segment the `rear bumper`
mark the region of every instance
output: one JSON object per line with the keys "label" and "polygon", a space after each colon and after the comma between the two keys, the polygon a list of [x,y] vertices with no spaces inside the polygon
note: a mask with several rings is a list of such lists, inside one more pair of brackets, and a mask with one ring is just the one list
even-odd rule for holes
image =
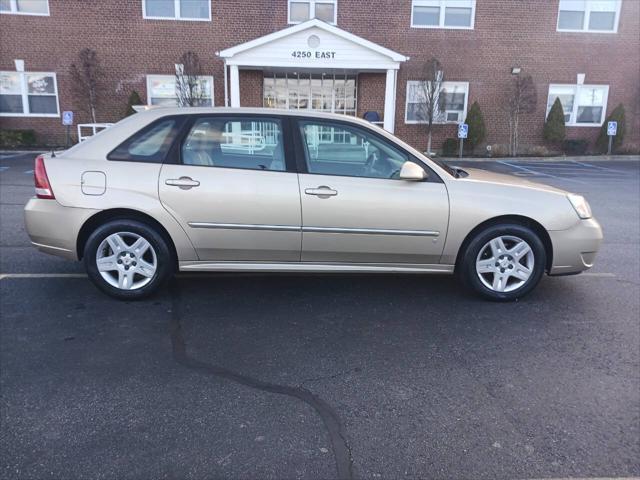
{"label": "rear bumper", "polygon": [[25,225],[27,233],[33,245],[43,252],[73,260],[78,260],[76,245],[79,231],[85,221],[100,210],[65,207],[54,200],[32,198],[27,203],[24,210]]}
{"label": "rear bumper", "polygon": [[580,220],[576,225],[571,228],[566,230],[552,231],[548,231],[553,247],[553,263],[549,273],[551,275],[567,275],[579,273],[592,267],[594,263],[596,255],[603,240],[603,234],[600,224],[593,218],[585,220]]}

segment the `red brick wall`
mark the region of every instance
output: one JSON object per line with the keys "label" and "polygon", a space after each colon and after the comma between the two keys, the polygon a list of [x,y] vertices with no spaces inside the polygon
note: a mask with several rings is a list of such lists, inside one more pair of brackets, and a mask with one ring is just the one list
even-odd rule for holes
{"label": "red brick wall", "polygon": [[[398,75],[396,134],[420,148],[426,147],[426,129],[422,126],[404,124],[406,81],[418,78],[422,63],[434,55],[443,63],[447,80],[470,81],[469,105],[477,99],[486,118],[488,143],[508,143],[508,119],[500,108],[512,66],[517,66],[533,76],[538,90],[538,105],[535,113],[521,119],[521,146],[540,145],[549,82],[575,84],[577,73],[586,73],[585,83],[609,84],[608,113],[619,103],[625,104],[628,117],[626,144],[640,144],[640,109],[638,105],[640,77],[640,0],[623,0],[618,34],[570,33],[556,32],[558,0],[477,0],[474,30],[416,29],[410,27],[411,0],[338,0],[338,27],[411,57],[410,61],[402,65]],[[68,71],[79,50],[89,46],[97,51],[103,65],[105,94],[99,110],[99,121],[117,121],[123,114],[129,92],[134,88],[146,99],[145,74],[173,74],[173,66],[187,49],[197,52],[207,72],[215,77],[215,105],[224,105],[223,63],[214,52],[287,27],[287,0],[212,0],[212,22],[199,22],[143,19],[141,0],[105,0],[99,3],[80,0],[49,0],[51,16],[0,15],[0,70],[14,70],[13,59],[24,59],[26,71],[52,71],[57,73],[61,110],[75,110],[77,121],[89,121],[88,114],[82,111],[83,102],[74,96]],[[0,117],[0,128],[34,128],[44,141],[61,141],[64,131],[59,118],[17,118]],[[363,74],[359,78],[358,108],[360,116],[366,110],[382,111],[384,92],[384,74]],[[262,85],[259,72],[241,72],[241,105],[262,105]],[[446,137],[455,135],[455,125],[435,126],[434,146],[438,147]],[[593,139],[599,130],[593,127],[569,127],[568,136]]]}

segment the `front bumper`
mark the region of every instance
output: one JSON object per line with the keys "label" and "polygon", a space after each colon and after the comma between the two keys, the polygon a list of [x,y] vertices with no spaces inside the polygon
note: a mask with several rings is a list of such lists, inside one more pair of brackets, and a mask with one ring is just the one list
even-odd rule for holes
{"label": "front bumper", "polygon": [[548,232],[551,239],[553,250],[553,261],[552,266],[549,272],[550,275],[567,275],[579,273],[592,267],[594,263],[596,255],[603,240],[603,233],[601,227],[595,218],[591,218],[586,220],[581,220],[575,225],[568,229]]}
{"label": "front bumper", "polygon": [[27,233],[33,245],[43,252],[73,260],[78,260],[76,244],[79,231],[88,218],[100,210],[65,207],[59,204],[56,200],[32,198],[27,203],[24,210],[25,225]]}

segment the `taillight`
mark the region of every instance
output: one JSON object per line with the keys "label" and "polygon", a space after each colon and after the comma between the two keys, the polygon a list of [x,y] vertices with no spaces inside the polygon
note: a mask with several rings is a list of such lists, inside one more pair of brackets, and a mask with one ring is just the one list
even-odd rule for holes
{"label": "taillight", "polygon": [[40,155],[35,160],[34,176],[35,186],[35,190],[37,198],[44,199],[54,199],[55,197],[48,179],[44,162],[44,157]]}

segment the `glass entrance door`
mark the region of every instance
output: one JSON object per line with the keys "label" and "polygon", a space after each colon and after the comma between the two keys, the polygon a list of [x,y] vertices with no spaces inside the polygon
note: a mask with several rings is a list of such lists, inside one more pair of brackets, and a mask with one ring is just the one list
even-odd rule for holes
{"label": "glass entrance door", "polygon": [[320,74],[305,72],[297,72],[279,73],[265,72],[263,84],[263,106],[270,108],[293,109],[304,109],[344,114],[356,116],[357,106],[357,76],[345,74]]}

